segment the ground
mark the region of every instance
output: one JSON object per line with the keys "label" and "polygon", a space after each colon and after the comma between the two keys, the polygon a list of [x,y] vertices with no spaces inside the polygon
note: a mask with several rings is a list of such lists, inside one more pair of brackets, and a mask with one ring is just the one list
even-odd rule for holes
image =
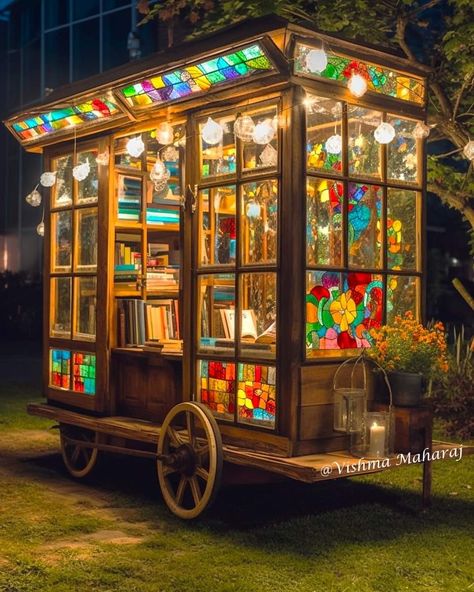
{"label": "ground", "polygon": [[433,463],[434,505],[429,512],[419,512],[421,466],[403,467],[382,475],[318,484],[310,486],[295,482],[225,487],[207,516],[195,523],[184,523],[168,513],[161,498],[152,462],[122,457],[106,457],[101,474],[87,483],[73,481],[64,471],[58,449],[58,435],[49,422],[25,415],[26,402],[40,397],[35,382],[37,363],[35,356],[17,358],[0,354],[0,497],[0,592],[293,592],[400,591],[457,592],[474,590],[473,501],[472,481],[474,457]]}

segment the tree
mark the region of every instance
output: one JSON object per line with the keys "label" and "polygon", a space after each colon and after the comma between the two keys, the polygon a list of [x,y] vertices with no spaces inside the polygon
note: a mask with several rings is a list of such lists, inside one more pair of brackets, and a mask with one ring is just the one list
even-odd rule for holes
{"label": "tree", "polygon": [[433,68],[428,80],[430,95],[428,122],[433,128],[428,140],[431,145],[428,160],[428,189],[449,206],[458,209],[470,225],[474,236],[474,188],[473,161],[464,150],[470,139],[474,137],[474,104],[472,92],[474,85],[474,3],[470,0],[361,0],[224,0],[220,2],[211,0],[175,0],[153,1],[141,0],[138,7],[145,16],[143,23],[158,17],[170,26],[178,18],[187,18],[196,26],[193,35],[209,32],[246,18],[275,13],[294,21],[307,22],[323,31],[336,33],[359,42],[367,41],[389,48],[398,48],[413,65],[425,64]]}

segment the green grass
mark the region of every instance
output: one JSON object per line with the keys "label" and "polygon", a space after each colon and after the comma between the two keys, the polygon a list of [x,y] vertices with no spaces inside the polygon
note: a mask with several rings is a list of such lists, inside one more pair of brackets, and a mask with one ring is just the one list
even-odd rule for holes
{"label": "green grass", "polygon": [[[182,523],[165,509],[156,482],[153,463],[123,457],[109,458],[102,473],[87,484],[76,484],[64,474],[57,451],[57,436],[47,430],[51,422],[30,418],[23,412],[27,401],[37,398],[35,391],[13,386],[0,387],[0,472],[1,486],[0,521],[0,592],[303,592],[390,591],[457,592],[473,590],[473,500],[472,491],[473,458],[433,463],[433,508],[428,512],[419,512],[421,466],[409,466],[377,475],[309,486],[296,482],[223,488],[211,512],[197,523]],[[106,536],[108,531],[116,531],[132,538],[126,545]]]}

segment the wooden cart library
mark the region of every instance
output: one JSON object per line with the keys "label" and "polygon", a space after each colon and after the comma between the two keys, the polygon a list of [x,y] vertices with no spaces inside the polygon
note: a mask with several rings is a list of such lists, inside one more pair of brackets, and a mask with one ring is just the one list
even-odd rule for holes
{"label": "wooden cart library", "polygon": [[[329,478],[320,469],[335,460],[351,462],[349,431],[334,431],[334,373],[343,361],[371,345],[370,330],[408,310],[422,316],[426,72],[415,69],[402,57],[322,34],[273,16],[246,22],[54,91],[42,103],[5,123],[26,150],[44,153],[44,173],[41,178],[44,213],[44,403],[29,406],[29,412],[59,422],[63,460],[72,476],[86,477],[104,451],[155,458],[164,502],[183,519],[197,516],[210,504],[217,491],[223,461],[310,482]],[[424,424],[424,444],[431,445],[429,426]],[[370,408],[374,388],[369,380],[366,394]],[[429,495],[429,466],[425,469],[425,497]],[[374,464],[360,472],[380,470]]]}

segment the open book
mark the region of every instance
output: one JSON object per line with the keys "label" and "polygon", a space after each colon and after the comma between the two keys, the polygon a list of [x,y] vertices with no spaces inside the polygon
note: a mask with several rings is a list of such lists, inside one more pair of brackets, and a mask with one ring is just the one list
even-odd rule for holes
{"label": "open book", "polygon": [[[259,335],[257,331],[256,317],[253,309],[242,310],[241,329],[241,338],[245,340],[254,341],[257,343],[264,343],[269,344],[276,343],[276,322],[274,322],[264,331]],[[226,338],[229,339],[234,340],[235,336],[235,309],[223,309],[220,311]]]}

